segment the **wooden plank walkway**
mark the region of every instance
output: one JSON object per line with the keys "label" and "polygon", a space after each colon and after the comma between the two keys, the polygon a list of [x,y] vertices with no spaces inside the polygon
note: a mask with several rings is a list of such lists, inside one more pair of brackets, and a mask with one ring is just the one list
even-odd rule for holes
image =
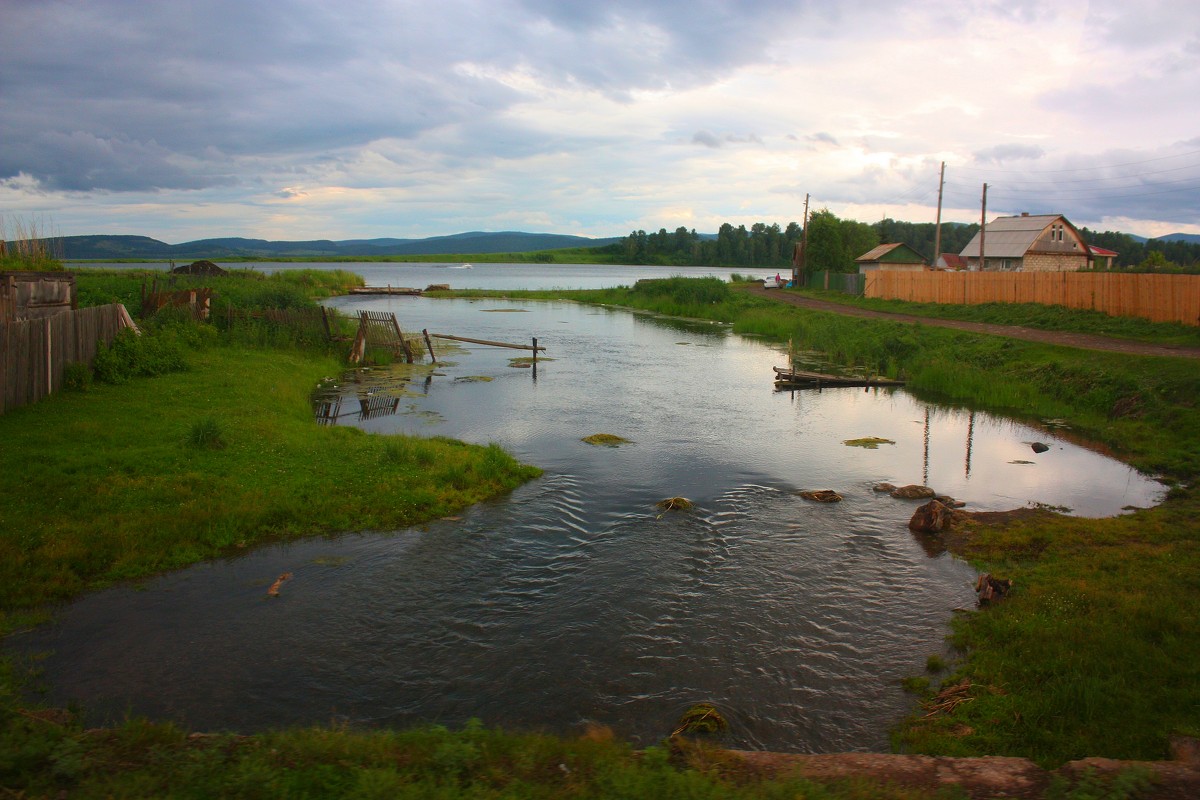
{"label": "wooden plank walkway", "polygon": [[348,292],[353,295],[399,295],[418,296],[422,294],[423,290],[417,288],[385,286],[387,287],[353,287]]}
{"label": "wooden plank walkway", "polygon": [[823,388],[846,387],[875,387],[904,386],[904,381],[873,377],[854,377],[833,375],[776,367],[772,367],[775,374],[775,387],[780,388]]}

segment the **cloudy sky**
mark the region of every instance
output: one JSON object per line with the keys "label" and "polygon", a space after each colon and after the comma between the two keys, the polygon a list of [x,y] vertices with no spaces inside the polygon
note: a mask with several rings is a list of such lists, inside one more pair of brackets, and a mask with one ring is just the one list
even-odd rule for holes
{"label": "cloudy sky", "polygon": [[1190,0],[1003,0],[341,0],[195,0],[0,0],[0,216],[39,221],[59,234],[140,233],[171,242],[227,235],[276,239],[420,237],[474,230],[520,230],[604,236],[682,226],[712,233],[722,223],[801,221],[804,199],[851,219],[934,221],[940,162],[946,162],[945,220],[978,221],[982,183],[988,183],[988,214],[1061,212],[1078,225],[1149,235],[1200,231],[1200,3]]}

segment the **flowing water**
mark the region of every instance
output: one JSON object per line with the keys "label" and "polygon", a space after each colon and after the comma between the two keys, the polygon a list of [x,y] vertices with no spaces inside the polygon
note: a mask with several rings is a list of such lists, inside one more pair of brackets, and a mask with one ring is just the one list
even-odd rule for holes
{"label": "flowing water", "polygon": [[[734,335],[726,327],[558,302],[448,301],[406,298],[337,298],[336,308],[394,311],[402,327],[522,344],[535,337],[549,350],[533,370],[509,365],[521,352],[471,345],[442,350],[437,374],[414,378],[399,392],[378,373],[340,381],[321,407],[328,423],[357,425],[369,431],[443,435],[478,443],[497,442],[546,474],[505,497],[419,528],[348,535],[275,546],[87,596],[63,610],[57,621],[15,641],[25,651],[53,651],[43,663],[50,702],[80,701],[96,724],[132,713],[179,720],[192,728],[241,730],[342,721],[355,725],[462,724],[474,717],[490,725],[570,733],[597,722],[642,745],[667,736],[687,706],[711,701],[729,717],[733,746],[816,752],[886,748],[886,730],[913,707],[898,682],[923,671],[927,655],[941,653],[954,609],[973,607],[973,569],[906,530],[916,504],[873,491],[876,482],[925,483],[982,511],[1041,503],[1096,517],[1158,502],[1163,488],[1120,462],[1067,441],[1046,428],[920,402],[900,390],[773,391],[771,367],[789,362],[778,346]],[[801,489],[836,489],[845,501],[818,505],[795,496]],[[591,447],[580,438],[601,431],[633,440],[620,447]],[[681,495],[697,504],[690,512],[660,512],[656,502]],[[866,435],[892,440],[872,450],[843,444]],[[282,572],[294,573],[275,599],[266,587]]]}

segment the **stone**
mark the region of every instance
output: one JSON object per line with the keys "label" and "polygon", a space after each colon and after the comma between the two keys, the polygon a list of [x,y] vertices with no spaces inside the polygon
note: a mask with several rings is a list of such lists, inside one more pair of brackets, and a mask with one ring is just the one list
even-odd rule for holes
{"label": "stone", "polygon": [[950,523],[950,510],[943,504],[936,500],[932,500],[917,509],[910,520],[908,527],[914,531],[924,533],[938,533],[945,529]]}
{"label": "stone", "polygon": [[1032,442],[1031,445],[1031,449],[1036,453],[1042,453],[1047,452],[1050,448],[1049,446],[1043,443],[1039,442]]}
{"label": "stone", "polygon": [[977,580],[975,588],[978,596],[979,605],[988,605],[1006,598],[1013,585],[1012,580],[995,578],[988,573],[982,573]]}
{"label": "stone", "polygon": [[937,493],[932,489],[928,487],[917,485],[908,485],[894,489],[891,493],[891,497],[902,499],[927,499],[935,497]]}
{"label": "stone", "polygon": [[874,487],[874,491],[879,492],[885,492],[890,493],[896,490],[897,487],[893,484],[885,482],[881,482]]}
{"label": "stone", "polygon": [[844,498],[839,494],[832,490],[804,490],[797,493],[803,498],[814,502],[829,503],[841,502]]}

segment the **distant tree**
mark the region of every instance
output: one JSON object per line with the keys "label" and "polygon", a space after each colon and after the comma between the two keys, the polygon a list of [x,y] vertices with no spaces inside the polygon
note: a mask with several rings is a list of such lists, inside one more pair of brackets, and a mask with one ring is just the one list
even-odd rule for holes
{"label": "distant tree", "polygon": [[809,219],[807,244],[806,265],[809,272],[826,270],[833,271],[841,271],[841,267],[849,259],[840,235],[840,222],[836,216],[826,208],[812,214]]}
{"label": "distant tree", "polygon": [[1118,254],[1113,266],[1127,268],[1135,266],[1146,257],[1146,245],[1128,234],[1113,231],[1095,232],[1085,227],[1080,229],[1080,233],[1086,244],[1112,250]]}

